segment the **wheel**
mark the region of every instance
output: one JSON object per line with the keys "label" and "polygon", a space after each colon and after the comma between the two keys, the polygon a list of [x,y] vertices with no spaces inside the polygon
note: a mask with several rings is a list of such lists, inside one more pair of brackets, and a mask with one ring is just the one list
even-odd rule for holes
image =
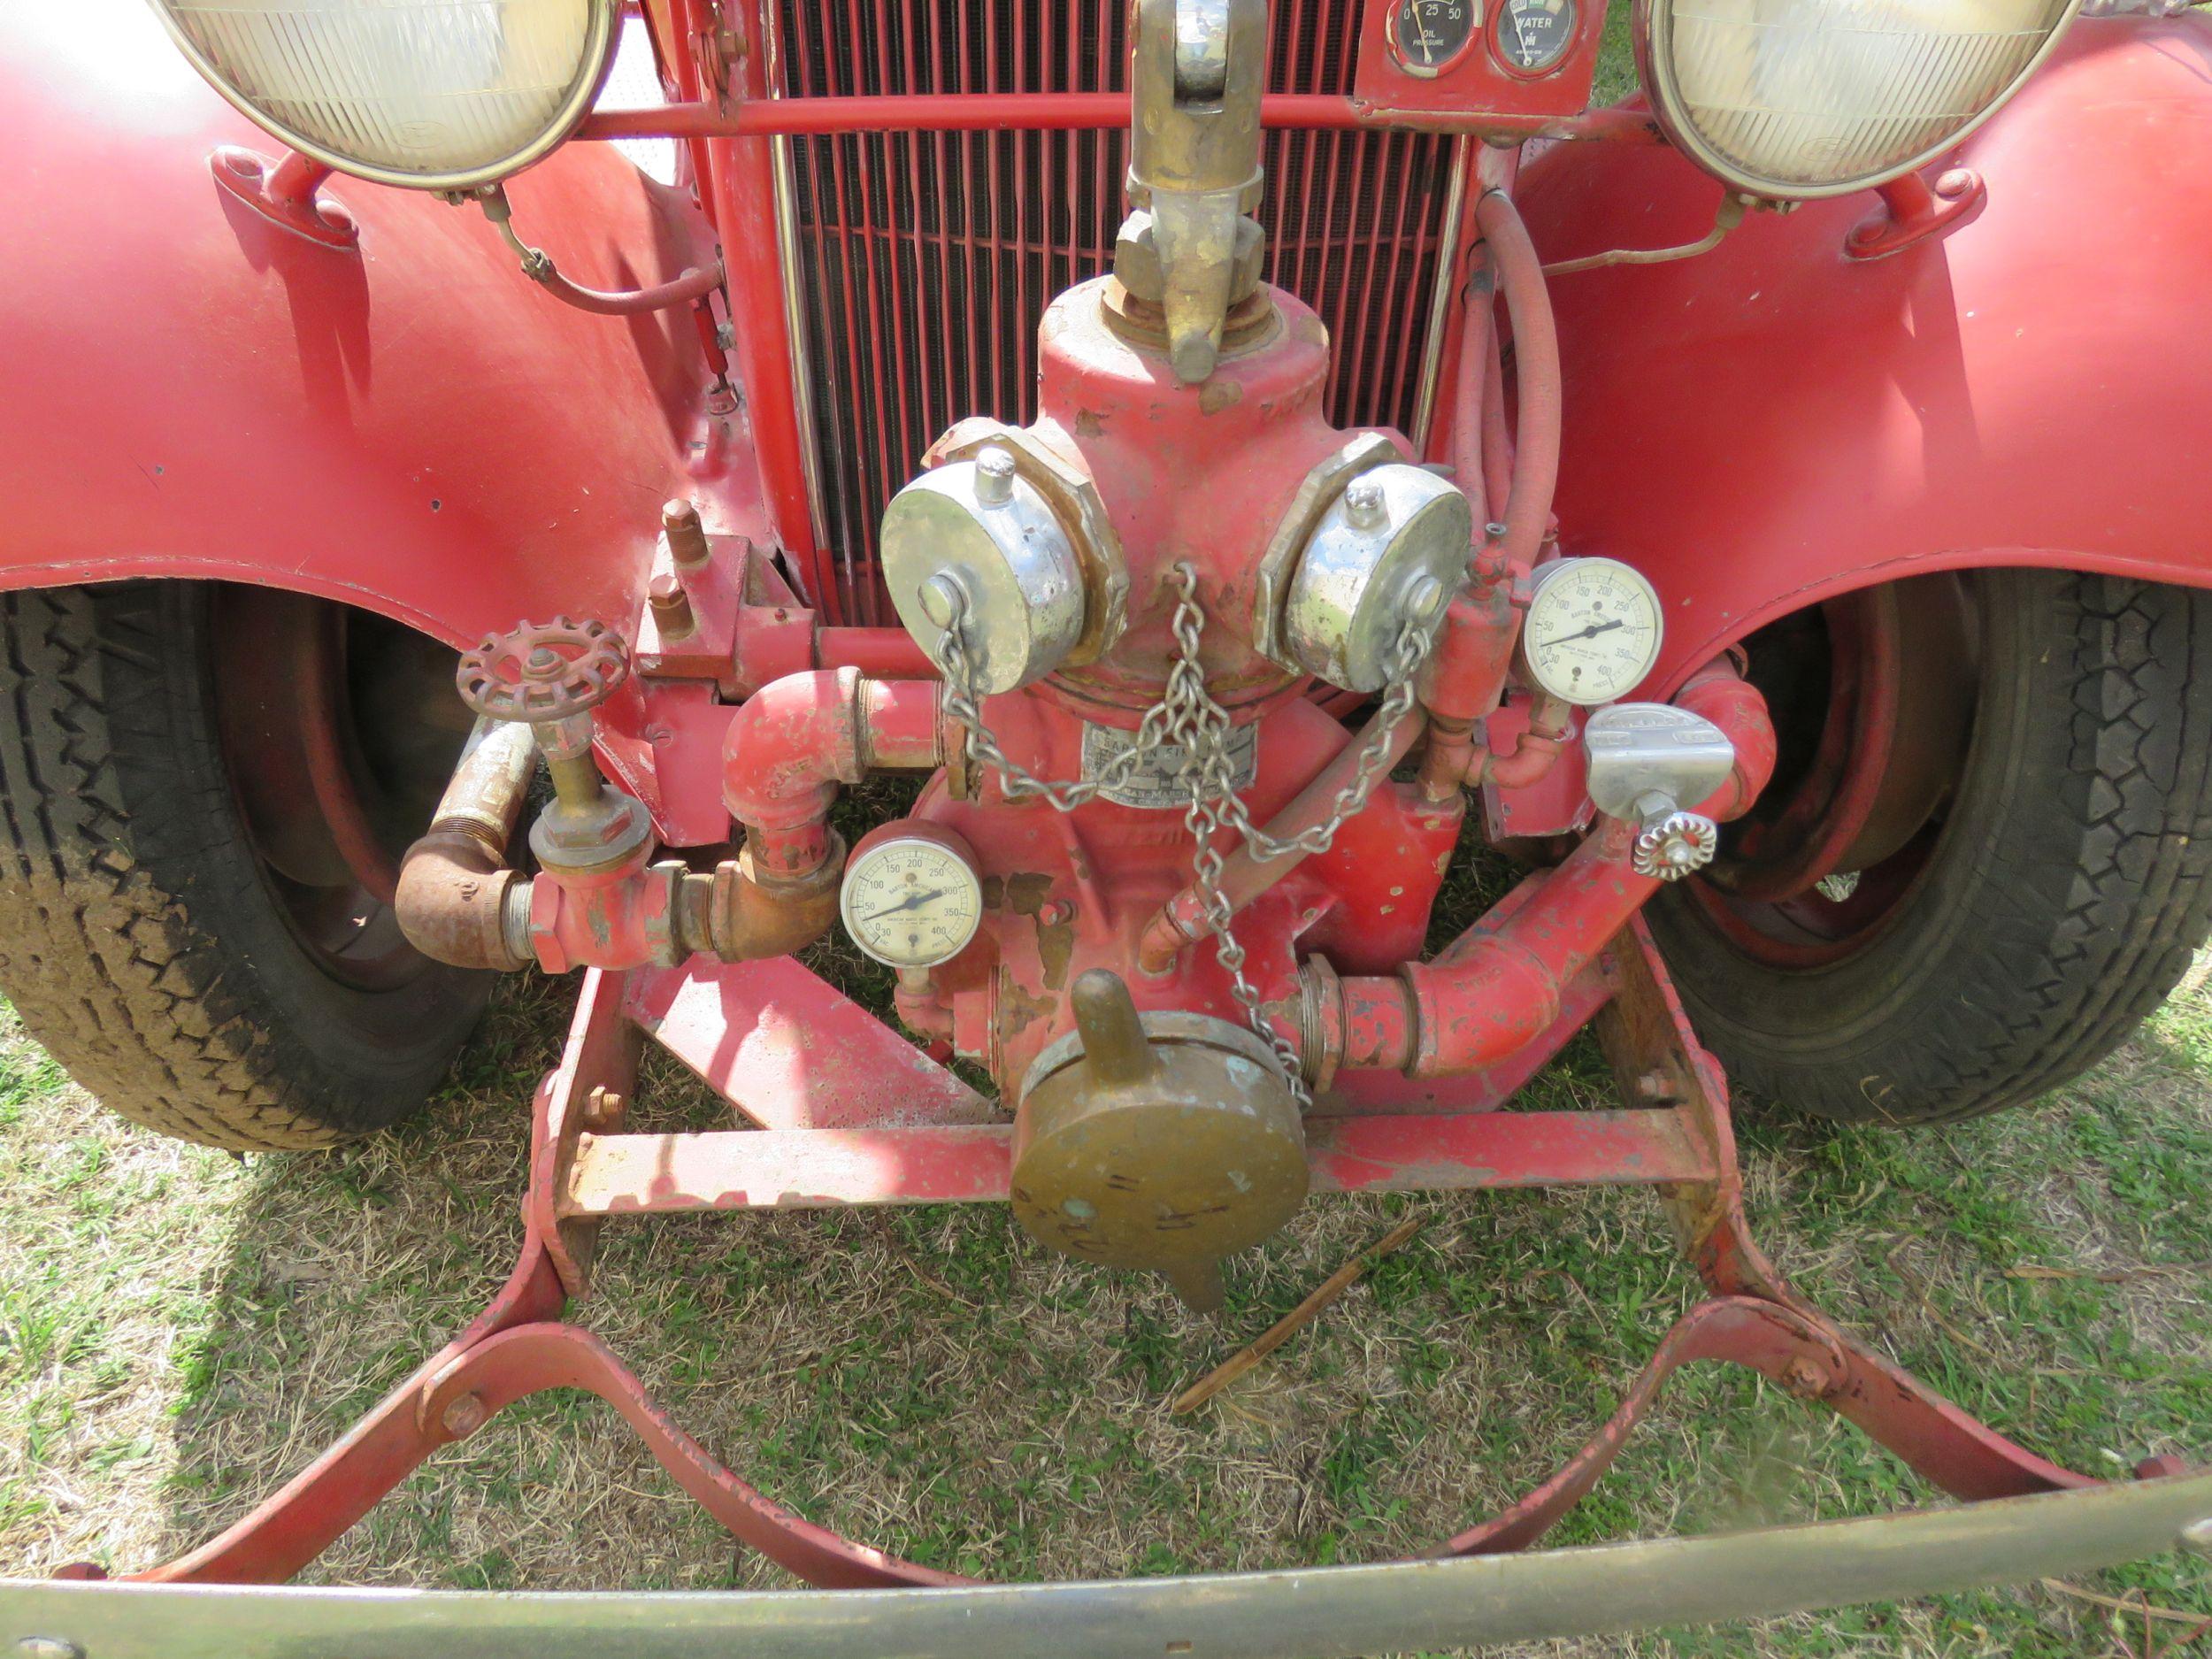
{"label": "wheel", "polygon": [[429,963],[403,941],[388,907],[397,854],[427,819],[460,744],[450,652],[396,625],[296,595],[208,584],[139,582],[0,595],[0,980],[30,1032],[80,1083],[120,1115],[165,1133],[234,1150],[326,1146],[384,1127],[423,1102],[480,1012],[488,979]]}
{"label": "wheel", "polygon": [[1708,873],[1662,895],[1651,920],[1697,1030],[1745,1092],[1839,1119],[1901,1124],[1947,1123],[2031,1101],[2108,1055],[2171,990],[2207,933],[2212,887],[2212,594],[2072,572],[2005,571],[1919,578],[1850,596],[1768,628],[1749,642],[1750,676],[1768,694],[1781,750],[1774,780],[1753,813],[1729,829]]}

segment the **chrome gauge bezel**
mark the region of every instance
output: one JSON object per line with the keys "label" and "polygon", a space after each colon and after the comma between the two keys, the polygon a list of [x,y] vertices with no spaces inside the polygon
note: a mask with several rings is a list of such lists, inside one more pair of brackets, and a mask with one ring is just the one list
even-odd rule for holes
{"label": "chrome gauge bezel", "polygon": [[[1596,707],[1624,698],[1652,672],[1663,647],[1665,634],[1665,616],[1655,588],[1640,571],[1620,560],[1594,556],[1560,558],[1539,566],[1532,577],[1529,603],[1523,620],[1518,656],[1523,672],[1532,685],[1576,707]],[[1651,636],[1632,677],[1600,697],[1583,695],[1551,684],[1540,669],[1535,642],[1547,591],[1556,592],[1556,583],[1568,573],[1590,573],[1594,568],[1613,573],[1640,589],[1652,617]]]}
{"label": "chrome gauge bezel", "polygon": [[[925,970],[951,960],[966,949],[979,930],[983,909],[982,883],[972,854],[949,833],[913,826],[880,839],[864,841],[849,858],[839,895],[840,918],[846,933],[856,949],[875,961],[897,970]],[[944,875],[956,881],[966,898],[966,922],[951,945],[908,955],[888,954],[880,946],[880,935],[872,941],[868,929],[875,917],[856,916],[854,906],[866,872],[886,859],[923,849],[942,864]]]}

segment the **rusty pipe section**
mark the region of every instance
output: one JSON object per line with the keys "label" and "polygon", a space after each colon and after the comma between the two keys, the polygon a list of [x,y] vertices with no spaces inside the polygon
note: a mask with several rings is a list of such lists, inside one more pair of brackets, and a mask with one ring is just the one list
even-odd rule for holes
{"label": "rusty pipe section", "polygon": [[479,719],[426,833],[411,846],[402,864],[394,907],[403,933],[417,949],[435,960],[466,968],[512,971],[528,964],[529,954],[512,946],[505,922],[518,876],[507,864],[507,850],[520,814],[537,757],[528,726]]}
{"label": "rusty pipe section", "polygon": [[840,784],[856,784],[872,769],[933,769],[944,763],[947,749],[941,686],[933,680],[873,680],[849,667],[790,674],[764,686],[743,704],[731,722],[723,752],[724,800],[731,816],[746,827],[748,846],[763,877],[800,878],[819,870],[830,856],[833,840],[826,816]]}
{"label": "rusty pipe section", "polygon": [[[1389,1067],[1417,1078],[1461,1073],[1493,1065],[1532,1041],[1558,1019],[1563,987],[1600,953],[1661,884],[1632,868],[1635,826],[1608,818],[1555,869],[1534,877],[1432,961],[1403,964],[1395,977],[1360,976],[1340,979],[1317,963],[1302,973],[1301,1026],[1316,1050],[1306,1062],[1309,1074],[1325,1078],[1341,1067]],[[1772,773],[1776,741],[1763,698],[1724,657],[1692,675],[1676,702],[1717,723],[1736,748],[1738,764],[1728,780],[1695,810],[1721,821],[1746,811]]]}

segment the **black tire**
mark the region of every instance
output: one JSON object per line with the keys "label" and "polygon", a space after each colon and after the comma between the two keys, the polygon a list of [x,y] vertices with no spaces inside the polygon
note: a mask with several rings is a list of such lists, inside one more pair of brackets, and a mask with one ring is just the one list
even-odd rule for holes
{"label": "black tire", "polygon": [[165,1134],[236,1150],[325,1147],[377,1130],[418,1107],[440,1079],[480,1010],[489,979],[391,954],[373,984],[340,977],[304,942],[250,836],[226,765],[217,709],[211,588],[202,584],[143,582],[21,592],[0,598],[0,979],[30,1032],[77,1081],[119,1114]]}
{"label": "black tire", "polygon": [[1821,966],[1784,970],[1740,949],[1694,893],[1669,892],[1653,910],[1655,930],[1699,1032],[1744,1092],[1841,1120],[1915,1125],[1952,1122],[2031,1101],[2078,1075],[2115,1049],[2179,981],[2212,915],[2212,595],[2190,589],[2066,572],[2007,571],[1978,575],[1979,687],[1963,772],[1915,882],[1851,955]]}

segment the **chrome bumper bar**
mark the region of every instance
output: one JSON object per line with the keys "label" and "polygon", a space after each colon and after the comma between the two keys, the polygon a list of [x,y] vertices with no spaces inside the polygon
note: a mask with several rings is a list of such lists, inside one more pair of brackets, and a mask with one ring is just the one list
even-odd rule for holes
{"label": "chrome bumper bar", "polygon": [[0,1584],[0,1643],[35,1659],[445,1659],[457,1652],[480,1659],[669,1659],[739,1652],[760,1659],[956,1659],[1031,1654],[1072,1659],[1189,1655],[1194,1659],[1305,1659],[1529,1640],[1769,1616],[2085,1571],[2170,1550],[2191,1528],[2191,1548],[2212,1548],[2212,1473],[2197,1473],[1930,1510],[1730,1533],[1516,1555],[1182,1578],[948,1588],[826,1592],[470,1592],[5,1581]]}

